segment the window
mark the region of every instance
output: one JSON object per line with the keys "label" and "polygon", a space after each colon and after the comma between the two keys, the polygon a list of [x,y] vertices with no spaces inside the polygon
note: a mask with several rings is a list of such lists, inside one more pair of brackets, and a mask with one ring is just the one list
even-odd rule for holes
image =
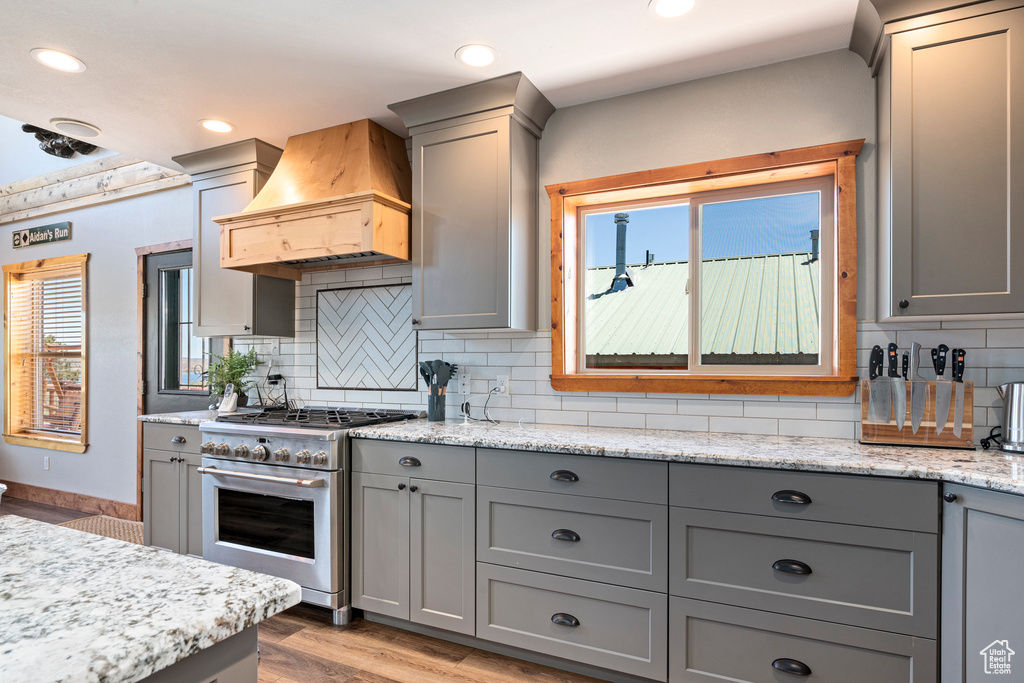
{"label": "window", "polygon": [[549,186],[552,208],[553,294],[552,298],[553,386],[557,390],[846,395],[855,390],[856,194],[855,159],[863,141],[837,144]]}
{"label": "window", "polygon": [[3,266],[5,314],[5,411],[4,440],[8,443],[79,452],[86,450],[86,391],[87,387],[86,338],[86,265],[88,253]]}
{"label": "window", "polygon": [[193,336],[192,303],[192,289],[193,285],[192,266],[176,266],[159,269],[160,298],[159,339],[160,369],[158,392],[163,393],[201,394],[208,395],[207,373],[211,354],[212,338],[198,338]]}

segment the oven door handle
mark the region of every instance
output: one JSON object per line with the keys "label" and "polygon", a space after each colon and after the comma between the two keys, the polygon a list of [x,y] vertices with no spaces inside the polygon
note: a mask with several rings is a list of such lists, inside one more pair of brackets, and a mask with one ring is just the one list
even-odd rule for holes
{"label": "oven door handle", "polygon": [[212,467],[201,467],[196,470],[201,474],[219,475],[244,479],[290,485],[305,488],[316,488],[325,486],[325,480],[320,478],[310,479],[303,479],[280,477],[268,475],[249,473],[221,469]]}

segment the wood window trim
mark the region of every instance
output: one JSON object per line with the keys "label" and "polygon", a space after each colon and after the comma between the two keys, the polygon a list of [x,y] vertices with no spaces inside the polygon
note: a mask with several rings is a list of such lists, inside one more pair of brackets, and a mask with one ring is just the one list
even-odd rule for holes
{"label": "wood window trim", "polygon": [[[90,255],[86,254],[42,259],[3,266],[4,336],[4,376],[5,380],[4,399],[4,427],[3,440],[8,444],[26,446],[84,454],[88,447],[88,317],[87,302],[88,286],[86,266]],[[81,433],[77,438],[52,436],[29,432],[14,431],[12,422],[10,383],[12,378],[10,332],[7,310],[10,278],[14,274],[59,268],[77,263],[80,268],[82,284],[82,313],[83,319],[81,351],[82,366],[81,373]]]}
{"label": "wood window trim", "polygon": [[[849,396],[857,387],[856,352],[857,230],[856,197],[856,158],[864,143],[863,139],[617,175],[546,186],[551,206],[552,388],[559,391],[632,392],[716,394],[838,396]],[[566,291],[566,264],[574,265],[578,241],[577,211],[581,206],[680,194],[679,186],[685,184],[688,193],[816,176],[828,174],[834,176],[836,189],[836,242],[837,248],[832,373],[821,376],[709,375],[696,376],[634,373],[615,374],[582,372],[576,369],[577,299],[575,288]]]}

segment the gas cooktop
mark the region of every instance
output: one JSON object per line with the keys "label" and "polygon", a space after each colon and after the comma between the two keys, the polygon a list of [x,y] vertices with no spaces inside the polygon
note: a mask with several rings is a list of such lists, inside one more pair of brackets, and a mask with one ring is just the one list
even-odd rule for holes
{"label": "gas cooktop", "polygon": [[391,409],[373,409],[339,408],[320,406],[304,406],[298,408],[266,407],[259,411],[221,415],[216,418],[217,422],[275,427],[333,429],[345,429],[418,418],[421,414]]}

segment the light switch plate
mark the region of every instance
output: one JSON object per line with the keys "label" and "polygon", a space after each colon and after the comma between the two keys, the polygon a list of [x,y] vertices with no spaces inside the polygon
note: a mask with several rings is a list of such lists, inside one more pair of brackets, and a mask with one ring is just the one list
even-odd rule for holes
{"label": "light switch plate", "polygon": [[468,368],[464,369],[460,367],[457,372],[458,388],[458,394],[467,397],[470,395],[470,373]]}

